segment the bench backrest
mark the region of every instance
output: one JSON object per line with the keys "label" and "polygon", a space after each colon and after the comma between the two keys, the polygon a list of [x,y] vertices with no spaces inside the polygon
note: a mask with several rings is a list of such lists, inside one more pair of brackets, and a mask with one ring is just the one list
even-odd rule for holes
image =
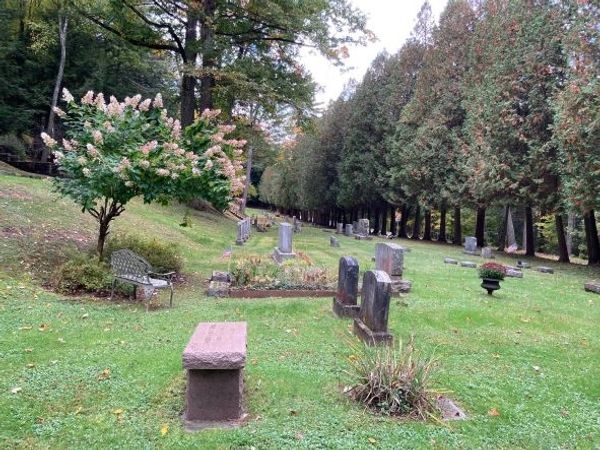
{"label": "bench backrest", "polygon": [[116,277],[125,279],[142,284],[150,284],[149,274],[152,270],[152,266],[143,258],[132,251],[128,249],[121,249],[113,252],[111,256],[111,269]]}

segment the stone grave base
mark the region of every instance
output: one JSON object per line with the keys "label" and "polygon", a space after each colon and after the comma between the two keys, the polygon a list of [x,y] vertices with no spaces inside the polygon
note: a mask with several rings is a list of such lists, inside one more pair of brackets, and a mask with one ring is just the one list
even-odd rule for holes
{"label": "stone grave base", "polygon": [[449,258],[444,258],[444,263],[446,264],[450,264],[457,265],[458,263],[459,262],[455,259]]}
{"label": "stone grave base", "polygon": [[509,277],[519,278],[523,278],[523,272],[520,270],[513,268],[508,267],[506,271],[506,276]]}
{"label": "stone grave base", "polygon": [[229,272],[219,271],[213,271],[212,274],[207,292],[207,296],[212,297],[228,297],[231,283],[230,278]]}
{"label": "stone grave base", "polygon": [[333,300],[333,311],[336,316],[340,318],[354,318],[358,317],[358,314],[360,310],[360,305],[352,305],[346,304],[339,302],[335,297]]}
{"label": "stone grave base", "polygon": [[393,341],[393,335],[388,333],[378,332],[374,332],[367,327],[359,318],[354,318],[354,334],[366,344],[371,346],[376,345],[391,345]]}
{"label": "stone grave base", "polygon": [[400,277],[391,276],[390,278],[392,283],[391,284],[392,292],[395,293],[409,293],[412,287],[412,283],[410,281],[401,279]]}
{"label": "stone grave base", "polygon": [[354,238],[357,240],[372,240],[373,238],[372,236],[358,235],[354,235]]}
{"label": "stone grave base", "polygon": [[279,264],[283,263],[284,261],[288,259],[292,259],[296,257],[296,254],[292,252],[293,253],[285,253],[280,251],[279,248],[275,248],[275,249],[272,256],[275,261]]}
{"label": "stone grave base", "polygon": [[544,266],[539,266],[538,268],[537,266],[537,271],[541,273],[553,274],[554,272],[554,270],[552,268]]}
{"label": "stone grave base", "polygon": [[587,282],[589,283],[585,283],[584,287],[585,291],[592,292],[599,294],[600,294],[600,283],[598,282]]}
{"label": "stone grave base", "polygon": [[478,256],[478,253],[475,251],[470,251],[464,250],[463,253],[466,254],[474,256]]}

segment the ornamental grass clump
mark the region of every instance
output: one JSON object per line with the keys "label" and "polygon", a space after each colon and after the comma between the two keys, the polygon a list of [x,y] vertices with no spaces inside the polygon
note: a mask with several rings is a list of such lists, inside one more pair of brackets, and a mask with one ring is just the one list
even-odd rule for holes
{"label": "ornamental grass clump", "polygon": [[486,262],[480,266],[479,270],[479,274],[480,278],[485,279],[503,280],[506,275],[506,267],[502,264],[491,262]]}
{"label": "ornamental grass clump", "polygon": [[66,135],[60,143],[46,133],[42,133],[43,142],[51,149],[61,175],[55,179],[55,188],[61,194],[72,198],[84,211],[92,215],[99,223],[97,252],[102,260],[104,246],[111,221],[123,213],[128,202],[139,195],[145,203],[158,202],[164,204],[172,200],[186,201],[199,198],[205,199],[218,209],[224,210],[243,189],[242,165],[240,158],[245,141],[225,138],[236,127],[215,123],[220,111],[205,111],[194,123],[183,130],[179,121],[169,117],[159,93],[154,99],[142,100],[141,96],[128,97],[122,102],[111,96],[107,103],[103,94],[89,91],[79,102],[64,88],[63,99],[66,103],[66,111],[55,107],[56,113],[65,125]]}
{"label": "ornamental grass clump", "polygon": [[431,388],[430,377],[437,364],[433,358],[425,357],[415,350],[413,337],[406,344],[400,343],[389,346],[377,347],[369,347],[365,345],[351,344],[354,353],[349,358],[350,369],[347,371],[353,381],[352,386],[346,389],[347,394],[354,400],[363,404],[368,408],[380,414],[422,420],[435,417],[439,411],[435,401],[435,393]]}

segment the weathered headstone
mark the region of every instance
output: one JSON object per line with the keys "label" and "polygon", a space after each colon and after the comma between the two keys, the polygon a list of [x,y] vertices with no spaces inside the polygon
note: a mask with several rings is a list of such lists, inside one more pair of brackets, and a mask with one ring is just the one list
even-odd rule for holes
{"label": "weathered headstone", "polygon": [[346,224],[345,227],[345,236],[352,236],[353,234],[353,225],[351,224]]}
{"label": "weathered headstone", "polygon": [[340,222],[339,221],[336,225],[336,234],[343,234],[344,230],[344,224]]}
{"label": "weathered headstone", "polygon": [[600,282],[596,282],[592,281],[584,284],[584,287],[585,291],[592,292],[599,294],[600,294]]}
{"label": "weathered headstone", "polygon": [[482,258],[489,259],[494,259],[494,257],[491,246],[490,248],[488,245],[487,247],[483,247],[481,250],[481,254]]}
{"label": "weathered headstone", "polygon": [[230,322],[226,323],[199,323],[182,355],[183,365],[187,372],[186,403],[183,417],[186,429],[192,431],[208,427],[237,425],[243,417],[243,370],[246,360],[246,345],[247,327],[246,322]]}
{"label": "weathered headstone", "polygon": [[241,221],[237,222],[237,230],[236,241],[236,245],[243,245],[244,243],[244,236],[243,223],[244,222]]}
{"label": "weathered headstone", "polygon": [[554,272],[554,270],[552,268],[544,266],[538,266],[537,269],[537,271],[542,273],[553,274]]}
{"label": "weathered headstone", "polygon": [[444,259],[444,263],[446,264],[450,264],[457,265],[458,263],[459,262],[455,259],[450,258],[446,257]]}
{"label": "weathered headstone", "polygon": [[275,249],[273,254],[274,260],[280,264],[285,260],[297,257],[293,251],[292,244],[292,238],[293,232],[292,225],[284,222],[279,224],[279,234],[278,245]]}
{"label": "weathered headstone", "polygon": [[339,317],[357,317],[360,308],[357,304],[358,290],[359,265],[356,259],[348,256],[340,257],[338,275],[338,283],[336,296],[333,300],[333,312]]}
{"label": "weathered headstone", "polygon": [[477,264],[473,262],[469,261],[461,261],[460,265],[461,267],[470,268],[476,268],[477,266]]}
{"label": "weathered headstone", "polygon": [[211,278],[209,281],[209,286],[207,290],[207,297],[228,297],[231,284],[231,277],[229,272],[221,271],[213,271]]}
{"label": "weathered headstone", "polygon": [[301,231],[301,223],[294,215],[293,220],[293,232],[296,233],[302,232]]}
{"label": "weathered headstone", "polygon": [[354,321],[354,334],[358,336],[362,341],[369,345],[386,344],[390,344],[393,340],[393,336],[387,332],[388,319],[391,290],[391,282],[390,278],[386,272],[378,270],[368,271],[364,274],[363,280],[360,311]]}
{"label": "weathered headstone", "polygon": [[523,272],[520,270],[516,268],[512,267],[507,267],[506,270],[506,276],[509,277],[519,278],[523,278]]}
{"label": "weathered headstone", "polygon": [[405,248],[397,244],[389,243],[377,243],[375,260],[376,264],[376,269],[384,271],[389,275],[391,280],[392,292],[401,292],[406,293],[410,291],[411,287],[411,282],[407,280],[402,280],[404,258]]}
{"label": "weathered headstone", "polygon": [[477,239],[474,237],[467,236],[469,237],[465,237],[464,249],[464,253],[475,255],[477,250]]}
{"label": "weathered headstone", "polygon": [[369,220],[367,219],[359,219],[357,223],[357,228],[355,231],[356,234],[363,236],[365,236],[369,234],[370,226]]}
{"label": "weathered headstone", "polygon": [[340,247],[340,245],[338,239],[333,236],[330,236],[330,246],[333,247]]}

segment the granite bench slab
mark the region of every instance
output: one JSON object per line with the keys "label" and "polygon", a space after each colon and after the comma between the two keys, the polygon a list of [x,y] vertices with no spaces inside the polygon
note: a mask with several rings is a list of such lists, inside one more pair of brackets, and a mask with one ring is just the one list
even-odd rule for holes
{"label": "granite bench slab", "polygon": [[223,322],[221,323],[200,323],[186,346],[182,356],[184,368],[194,370],[240,369],[245,366],[246,358],[247,322]]}

